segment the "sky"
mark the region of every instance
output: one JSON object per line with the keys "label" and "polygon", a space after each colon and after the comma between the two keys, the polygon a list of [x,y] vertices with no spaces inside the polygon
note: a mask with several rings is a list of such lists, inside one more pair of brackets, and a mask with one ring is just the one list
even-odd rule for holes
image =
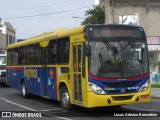
{"label": "sky", "polygon": [[94,4],[95,0],[0,0],[0,17],[2,20],[2,22],[10,22],[16,30],[16,38],[19,39],[26,39],[42,33],[52,31],[56,29],[66,28],[70,28],[75,27],[80,25],[83,20],[84,19],[76,18],[72,18],[74,17],[78,17],[85,18],[85,11],[89,9],[92,9]]}

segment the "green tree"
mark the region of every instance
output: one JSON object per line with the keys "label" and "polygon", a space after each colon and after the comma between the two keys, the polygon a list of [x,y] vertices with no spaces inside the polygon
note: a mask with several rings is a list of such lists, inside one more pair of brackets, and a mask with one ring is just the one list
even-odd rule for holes
{"label": "green tree", "polygon": [[89,24],[103,24],[105,21],[105,13],[104,8],[99,5],[96,6],[95,5],[93,9],[88,9],[90,10],[85,11],[85,16],[86,16],[85,20],[81,23],[82,25]]}

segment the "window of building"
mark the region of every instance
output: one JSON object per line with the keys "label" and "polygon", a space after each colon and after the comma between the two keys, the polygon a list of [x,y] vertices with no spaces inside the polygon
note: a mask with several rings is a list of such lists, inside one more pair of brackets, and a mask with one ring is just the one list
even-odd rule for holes
{"label": "window of building", "polygon": [[9,35],[9,44],[12,44],[12,37],[13,36]]}
{"label": "window of building", "polygon": [[6,43],[8,47],[8,35],[7,33],[6,38],[7,43]]}
{"label": "window of building", "polygon": [[15,43],[15,37],[13,37],[13,42],[11,43]]}

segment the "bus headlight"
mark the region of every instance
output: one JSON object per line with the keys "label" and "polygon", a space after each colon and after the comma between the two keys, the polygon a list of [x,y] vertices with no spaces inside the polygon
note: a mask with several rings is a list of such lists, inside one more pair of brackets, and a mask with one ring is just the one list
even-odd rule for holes
{"label": "bus headlight", "polygon": [[97,94],[106,94],[106,93],[103,89],[91,82],[88,82],[88,84],[92,91]]}
{"label": "bus headlight", "polygon": [[150,84],[150,80],[148,80],[148,81],[144,83],[142,87],[140,88],[139,92],[141,92],[145,91],[149,88]]}

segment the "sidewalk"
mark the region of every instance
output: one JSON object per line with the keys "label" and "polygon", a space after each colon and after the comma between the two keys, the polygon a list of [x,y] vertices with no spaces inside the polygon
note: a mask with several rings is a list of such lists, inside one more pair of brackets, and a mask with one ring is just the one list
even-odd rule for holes
{"label": "sidewalk", "polygon": [[154,99],[160,99],[160,88],[151,88],[151,98]]}

